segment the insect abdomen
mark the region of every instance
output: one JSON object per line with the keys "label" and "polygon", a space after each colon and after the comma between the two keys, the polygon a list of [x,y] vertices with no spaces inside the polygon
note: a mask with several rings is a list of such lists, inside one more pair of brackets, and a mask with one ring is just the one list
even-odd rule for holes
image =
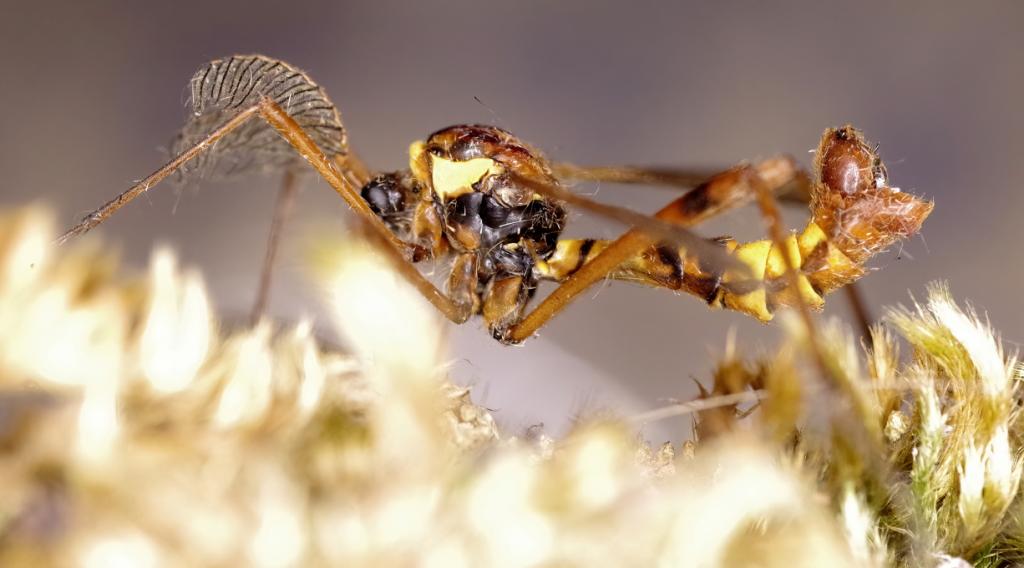
{"label": "insect abdomen", "polygon": [[[824,303],[823,294],[861,277],[863,270],[827,240],[825,233],[812,221],[799,235],[791,234],[785,241],[786,252],[798,270],[797,286],[793,287],[786,275],[787,265],[782,251],[769,240],[739,243],[731,239],[719,239],[719,243],[748,268],[749,274],[727,272],[718,275],[704,270],[685,250],[661,245],[651,247],[620,266],[610,276],[616,279],[687,292],[701,298],[711,305],[745,313],[763,321],[770,321],[778,307],[793,305],[800,299],[814,309],[820,309]],[[560,241],[551,257],[537,265],[537,272],[542,278],[560,281],[566,279],[599,254],[611,243],[606,240],[580,239],[565,239]]]}

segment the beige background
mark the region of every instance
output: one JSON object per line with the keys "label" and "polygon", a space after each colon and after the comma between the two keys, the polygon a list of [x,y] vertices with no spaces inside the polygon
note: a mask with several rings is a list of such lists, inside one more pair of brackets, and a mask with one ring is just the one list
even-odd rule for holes
{"label": "beige background", "polygon": [[[212,57],[255,51],[282,58],[310,72],[340,106],[355,147],[376,167],[400,168],[409,142],[450,123],[480,121],[503,125],[560,159],[586,163],[630,162],[669,165],[717,165],[789,151],[806,162],[823,127],[852,121],[879,143],[896,186],[936,199],[936,210],[920,237],[872,263],[883,270],[863,281],[872,306],[904,301],[934,279],[948,279],[956,295],[983,306],[1013,347],[1024,338],[1020,220],[1024,214],[1024,4],[1017,2],[800,2],[768,7],[768,3],[453,2],[15,2],[4,0],[0,22],[0,168],[3,205],[41,199],[55,205],[67,224],[161,164],[165,146],[185,115],[185,85],[194,69]],[[523,348],[502,348],[473,323],[452,331],[453,375],[478,384],[485,403],[512,427],[542,422],[555,431],[579,410],[610,406],[628,412],[657,406],[664,397],[690,396],[693,377],[704,378],[730,327],[744,345],[771,347],[777,332],[738,315],[711,311],[694,299],[620,284],[594,291]],[[276,182],[271,178],[251,177],[232,184],[207,183],[178,192],[165,187],[141,199],[102,229],[132,264],[142,266],[154,242],[173,242],[187,262],[203,267],[221,312],[241,315],[251,301]],[[320,313],[299,259],[299,239],[288,240],[272,313],[284,317]],[[306,183],[292,236],[317,223],[340,228],[348,218],[343,205],[321,182]],[[625,190],[607,186],[597,197],[649,212],[671,196],[663,190]],[[758,238],[761,221],[747,210],[705,229],[706,233]],[[618,228],[601,220],[580,218],[570,233],[610,237]],[[666,423],[649,431],[656,438],[678,434],[682,424]],[[837,295],[826,312],[846,316],[844,300]],[[804,219],[798,211],[789,217],[794,227]]]}

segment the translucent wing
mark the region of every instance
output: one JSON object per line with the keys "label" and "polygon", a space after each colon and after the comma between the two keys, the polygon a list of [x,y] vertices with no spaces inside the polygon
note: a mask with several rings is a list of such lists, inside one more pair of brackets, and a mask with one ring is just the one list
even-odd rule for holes
{"label": "translucent wing", "polygon": [[685,247],[689,253],[699,258],[704,268],[719,272],[732,271],[737,274],[747,276],[750,271],[749,267],[732,256],[713,239],[708,239],[686,228],[625,208],[598,202],[565,189],[556,184],[543,183],[533,179],[517,176],[517,181],[543,195],[570,204],[643,231],[651,237]]}
{"label": "translucent wing", "polygon": [[691,188],[701,183],[726,168],[708,169],[691,169],[648,167],[627,165],[605,166],[584,166],[563,162],[552,164],[552,168],[557,178],[564,180],[590,181],[681,188]]}
{"label": "translucent wing", "polygon": [[[562,180],[591,181],[676,189],[690,189],[728,168],[690,168],[656,167],[624,165],[608,166],[582,166],[563,162],[551,165],[556,177]],[[810,201],[811,178],[807,176],[796,176],[793,180],[777,190],[776,196],[780,201],[792,205],[806,206]]]}
{"label": "translucent wing", "polygon": [[[269,97],[284,109],[313,139],[329,157],[347,153],[346,135],[339,112],[322,89],[303,72],[282,61],[259,55],[244,55],[214,60],[199,69],[190,80],[192,114],[172,143],[172,152],[176,155],[196,143],[239,111],[259,101],[260,97]],[[218,141],[215,147],[188,164],[182,171],[199,171],[206,176],[221,178],[252,170],[276,170],[300,162],[302,158],[266,122],[253,120]]]}

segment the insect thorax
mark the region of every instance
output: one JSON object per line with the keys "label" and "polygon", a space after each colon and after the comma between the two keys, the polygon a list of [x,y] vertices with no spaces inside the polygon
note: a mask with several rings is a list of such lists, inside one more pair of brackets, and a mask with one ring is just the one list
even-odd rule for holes
{"label": "insect thorax", "polygon": [[523,179],[549,184],[557,183],[544,157],[505,131],[491,126],[461,125],[447,128],[410,147],[410,172],[380,176],[363,188],[363,195],[373,209],[405,237],[422,246],[435,246],[423,240],[444,239],[446,247],[456,254],[477,252],[481,280],[498,275],[521,275],[531,277],[535,260],[546,258],[553,252],[565,222],[566,212],[560,204],[536,193],[522,184]]}

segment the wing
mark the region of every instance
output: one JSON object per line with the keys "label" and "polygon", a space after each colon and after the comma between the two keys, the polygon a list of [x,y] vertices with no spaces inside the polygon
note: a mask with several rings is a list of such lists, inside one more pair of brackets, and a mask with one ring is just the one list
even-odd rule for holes
{"label": "wing", "polygon": [[[583,166],[561,162],[551,165],[555,175],[561,180],[600,182],[661,187],[676,189],[690,189],[726,169],[649,167],[625,165],[605,166]],[[806,206],[810,201],[811,178],[807,175],[796,178],[778,190],[776,195],[779,200],[788,204]]]}
{"label": "wing", "polygon": [[549,184],[521,176],[516,176],[517,182],[522,184],[545,196],[570,204],[643,231],[656,240],[670,242],[681,247],[685,247],[687,251],[700,259],[703,266],[718,273],[729,271],[741,276],[750,276],[750,270],[747,265],[737,260],[713,240],[703,237],[688,229],[630,209],[598,202],[565,189],[555,184]]}

